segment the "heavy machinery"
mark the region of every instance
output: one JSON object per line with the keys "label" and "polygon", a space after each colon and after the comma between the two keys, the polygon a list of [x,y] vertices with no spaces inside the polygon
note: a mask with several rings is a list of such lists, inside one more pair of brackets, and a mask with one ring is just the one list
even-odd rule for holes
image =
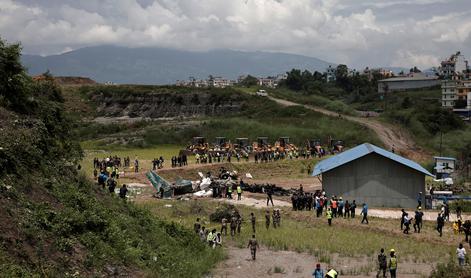
{"label": "heavy machinery", "polygon": [[343,140],[331,140],[330,144],[331,148],[331,152],[334,153],[338,153],[343,151],[345,144]]}
{"label": "heavy machinery", "polygon": [[205,138],[206,137],[193,137],[192,144],[188,146],[186,150],[194,154],[199,153],[199,154],[204,153],[209,150],[209,146]]}
{"label": "heavy machinery", "polygon": [[268,137],[258,137],[256,142],[253,143],[253,150],[256,151],[269,151],[271,150],[271,146],[268,141]]}
{"label": "heavy machinery", "polygon": [[313,156],[321,156],[325,154],[325,151],[323,147],[320,139],[312,139],[307,142],[306,147],[307,151]]}
{"label": "heavy machinery", "polygon": [[279,151],[280,152],[285,152],[296,151],[297,149],[297,147],[293,144],[290,143],[290,137],[280,137],[275,144],[275,150]]}
{"label": "heavy machinery", "polygon": [[223,155],[231,151],[232,149],[232,144],[225,138],[227,137],[217,137],[216,136],[215,141],[212,145],[209,151],[210,152],[213,154],[218,154]]}
{"label": "heavy machinery", "polygon": [[244,152],[248,154],[252,152],[252,147],[249,142],[249,139],[247,138],[237,138],[236,137],[235,142],[233,145],[233,149],[237,152],[239,153]]}

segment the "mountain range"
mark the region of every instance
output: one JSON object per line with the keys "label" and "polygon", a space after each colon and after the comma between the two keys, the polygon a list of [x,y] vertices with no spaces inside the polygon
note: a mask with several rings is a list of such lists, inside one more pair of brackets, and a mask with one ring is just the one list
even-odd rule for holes
{"label": "mountain range", "polygon": [[313,70],[324,71],[330,65],[334,64],[312,57],[283,53],[264,52],[260,51],[250,52],[230,50],[214,50],[199,52],[160,48],[130,48],[114,46],[96,46],[83,48],[61,54],[48,56],[30,55],[22,55],[22,62],[27,68],[30,75],[42,74],[48,70],[55,76],[78,76],[89,77],[99,82],[112,82],[120,84],[173,84],[177,80],[184,80],[193,77],[202,80],[210,75],[234,79],[241,75],[248,74],[260,77],[273,76],[287,72],[293,68]]}

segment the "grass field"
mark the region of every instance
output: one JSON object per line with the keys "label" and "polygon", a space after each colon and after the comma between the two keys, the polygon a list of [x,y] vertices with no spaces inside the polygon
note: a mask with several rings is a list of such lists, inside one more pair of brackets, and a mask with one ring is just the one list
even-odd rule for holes
{"label": "grass field", "polygon": [[[117,156],[122,158],[130,156],[131,162],[137,157],[141,162],[144,168],[150,169],[151,165],[151,161],[155,158],[162,156],[169,161],[171,157],[178,154],[180,150],[186,147],[175,145],[160,145],[148,148],[128,148],[124,147],[120,148],[113,146],[113,148],[106,148],[106,146],[97,146],[94,141],[84,141],[81,145],[85,151],[85,155],[82,161],[82,166],[85,171],[89,173],[93,172],[93,160],[95,157],[101,159],[111,156]],[[189,157],[189,163],[194,163],[194,157]],[[167,166],[169,163],[167,160]]]}
{"label": "grass field", "polygon": [[[234,243],[241,248],[246,247],[247,242],[252,233],[248,219],[250,212],[254,212],[257,219],[257,238],[261,244],[275,250],[289,250],[308,253],[317,257],[319,261],[331,265],[345,263],[350,260],[367,261],[360,267],[352,267],[345,274],[355,274],[368,273],[376,267],[375,255],[381,247],[387,250],[393,247],[396,251],[400,262],[412,264],[426,264],[432,266],[439,262],[446,263],[449,257],[454,251],[456,247],[454,242],[458,242],[463,236],[452,234],[449,229],[445,229],[445,237],[439,238],[434,229],[433,223],[425,222],[422,234],[403,235],[399,228],[399,221],[383,219],[371,218],[369,225],[360,225],[360,218],[352,219],[334,219],[333,226],[329,227],[325,218],[316,218],[312,212],[301,212],[283,211],[281,228],[266,230],[264,226],[264,211],[250,208],[245,206],[237,206],[244,220],[241,235],[234,238]],[[218,203],[214,201],[201,199],[186,201],[147,201],[141,205],[163,219],[174,221],[187,227],[191,227],[196,217],[200,217],[206,227],[219,229],[221,224],[209,222],[209,215],[216,210]],[[173,205],[170,208],[164,205]]]}

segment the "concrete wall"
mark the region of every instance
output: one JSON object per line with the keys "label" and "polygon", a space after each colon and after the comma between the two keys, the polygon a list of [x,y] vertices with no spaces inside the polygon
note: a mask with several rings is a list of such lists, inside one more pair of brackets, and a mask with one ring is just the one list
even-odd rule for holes
{"label": "concrete wall", "polygon": [[[419,192],[425,192],[425,179],[424,174],[389,159],[373,153],[341,166],[322,174],[323,187],[328,196],[334,195],[338,196],[342,196],[344,200],[355,200],[359,206],[365,201],[370,207],[392,207],[415,208],[417,205],[416,197]],[[425,200],[422,200],[423,205]]]}
{"label": "concrete wall", "polygon": [[432,87],[435,86],[440,85],[440,80],[436,80],[430,79],[432,80],[415,80],[393,81],[379,81],[378,84],[378,93],[385,93],[385,88],[387,83],[388,88],[388,92],[399,91],[403,91],[413,89]]}

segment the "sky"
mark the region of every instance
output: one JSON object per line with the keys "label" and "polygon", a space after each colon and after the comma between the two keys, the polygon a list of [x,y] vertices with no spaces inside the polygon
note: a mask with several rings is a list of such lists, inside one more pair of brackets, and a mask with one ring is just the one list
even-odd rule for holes
{"label": "sky", "polygon": [[204,51],[212,49],[231,49],[249,51],[268,51],[301,54],[338,64],[342,63],[357,68],[368,66],[383,66],[428,68],[439,64],[440,60],[459,50],[469,59],[471,55],[471,0],[171,0],[0,0],[0,37],[10,42],[21,42],[25,53],[44,55],[58,54],[83,47],[99,45],[114,45],[130,47],[161,47],[197,51]]}

